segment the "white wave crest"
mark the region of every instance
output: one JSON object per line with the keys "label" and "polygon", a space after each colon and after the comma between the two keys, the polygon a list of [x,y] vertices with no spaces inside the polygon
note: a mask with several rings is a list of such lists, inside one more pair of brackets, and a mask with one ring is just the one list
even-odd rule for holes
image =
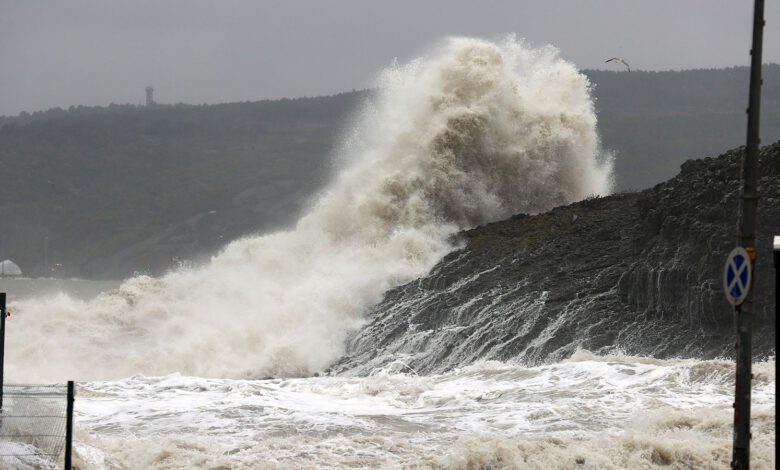
{"label": "white wave crest", "polygon": [[600,153],[589,81],[551,47],[535,51],[511,37],[499,43],[465,38],[448,39],[436,54],[384,70],[379,79],[380,91],[367,103],[340,156],[343,169],[293,230],[232,242],[204,268],[171,273],[163,278],[137,277],[87,303],[60,297],[19,302],[14,328],[9,330],[9,376],[17,380],[118,378],[140,372],[154,376],[178,371],[190,375],[228,377],[298,376],[321,370],[340,356],[346,333],[360,325],[362,312],[380,300],[386,289],[425,274],[451,247],[447,239],[456,231],[522,212],[537,212],[610,190],[611,163]]}

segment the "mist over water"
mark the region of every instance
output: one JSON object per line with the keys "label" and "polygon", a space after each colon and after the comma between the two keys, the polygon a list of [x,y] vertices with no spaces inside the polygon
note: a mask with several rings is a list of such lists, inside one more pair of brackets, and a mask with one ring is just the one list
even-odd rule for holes
{"label": "mist over water", "polygon": [[552,48],[533,50],[511,37],[499,43],[463,38],[448,39],[435,53],[403,65],[395,64],[380,74],[377,95],[366,104],[337,157],[343,168],[292,230],[234,241],[202,268],[174,272],[162,278],[136,277],[86,303],[63,295],[26,300],[11,304],[18,314],[8,332],[8,378],[13,381],[91,380],[126,377],[134,374],[161,375],[177,372],[201,377],[260,378],[270,376],[305,376],[323,369],[339,357],[346,333],[360,325],[363,311],[379,301],[385,290],[423,275],[451,248],[450,234],[520,212],[534,213],[610,190],[611,162],[599,149],[595,116],[587,79]]}

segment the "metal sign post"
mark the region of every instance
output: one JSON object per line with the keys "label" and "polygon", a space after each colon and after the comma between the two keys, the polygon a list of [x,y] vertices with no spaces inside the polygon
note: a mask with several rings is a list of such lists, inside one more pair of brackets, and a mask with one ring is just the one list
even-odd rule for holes
{"label": "metal sign post", "polygon": [[[764,0],[755,0],[754,9],[749,98],[747,136],[747,145],[742,167],[744,181],[741,193],[740,215],[738,239],[749,258],[748,268],[751,276],[754,280],[756,224],[758,197],[758,168],[760,100],[762,48],[762,41],[764,22]],[[735,304],[737,338],[736,347],[736,377],[734,411],[734,429],[732,469],[749,470],[751,380],[752,376],[752,336],[754,301],[753,288],[755,281],[746,286],[746,298],[739,304]]]}
{"label": "metal sign post", "polygon": [[775,273],[775,315],[776,317],[779,309],[780,311],[780,236],[774,236],[773,245],[773,249]]}
{"label": "metal sign post", "polygon": [[752,290],[752,282],[753,266],[749,252],[741,247],[736,247],[730,254],[724,267],[723,284],[727,299],[735,307],[737,334],[737,367],[734,412],[734,450],[731,466],[736,469],[749,469],[750,411],[750,390],[752,374],[751,370],[752,330],[752,318],[750,309],[743,311],[743,304]]}

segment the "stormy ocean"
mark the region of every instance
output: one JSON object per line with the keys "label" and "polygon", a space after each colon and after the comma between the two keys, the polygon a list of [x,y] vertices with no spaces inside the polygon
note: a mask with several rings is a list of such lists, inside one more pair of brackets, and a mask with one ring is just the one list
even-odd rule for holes
{"label": "stormy ocean", "polygon": [[[177,270],[159,278],[141,276],[112,285],[75,281],[44,289],[16,280],[26,293],[11,298],[12,321],[6,343],[6,381],[49,383],[77,379],[75,462],[82,469],[373,468],[488,469],[513,468],[725,468],[730,460],[734,364],[726,360],[660,359],[578,350],[569,359],[531,364],[513,360],[465,363],[435,376],[417,373],[400,355],[369,371],[331,373],[328,368],[344,355],[347,339],[363,325],[366,311],[381,301],[387,290],[424,276],[445,255],[459,246],[454,233],[521,213],[536,213],[611,191],[611,156],[600,148],[589,81],[553,48],[534,49],[511,37],[499,42],[452,38],[423,58],[389,67],[378,76],[378,92],[358,111],[335,156],[339,170],[325,190],[314,199],[294,229],[233,241],[203,266]],[[774,359],[754,365],[752,457],[754,468],[774,469],[775,386]],[[42,463],[19,462],[34,468]]]}

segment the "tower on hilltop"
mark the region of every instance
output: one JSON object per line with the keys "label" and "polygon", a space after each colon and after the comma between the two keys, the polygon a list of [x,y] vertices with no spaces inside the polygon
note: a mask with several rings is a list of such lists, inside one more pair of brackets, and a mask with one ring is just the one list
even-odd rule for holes
{"label": "tower on hilltop", "polygon": [[152,86],[147,86],[145,90],[146,92],[146,106],[149,107],[154,105],[155,103],[153,97],[153,91],[154,91]]}

